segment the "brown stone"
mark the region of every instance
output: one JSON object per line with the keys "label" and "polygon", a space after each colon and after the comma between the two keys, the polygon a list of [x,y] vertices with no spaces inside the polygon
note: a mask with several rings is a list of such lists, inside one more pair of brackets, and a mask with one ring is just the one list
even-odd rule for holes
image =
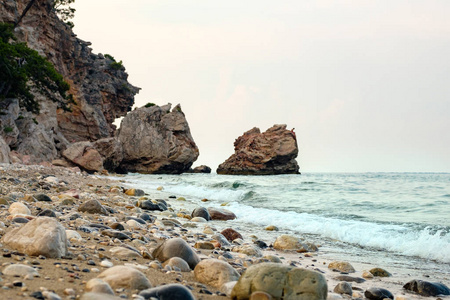
{"label": "brown stone", "polygon": [[236,239],[240,238],[241,239],[243,238],[241,234],[233,229],[231,228],[226,228],[228,229],[224,229],[221,233],[229,242],[231,242]]}
{"label": "brown stone", "polygon": [[211,218],[211,220],[232,220],[236,219],[236,215],[232,212],[228,210],[222,208],[218,208],[208,207],[208,211]]}

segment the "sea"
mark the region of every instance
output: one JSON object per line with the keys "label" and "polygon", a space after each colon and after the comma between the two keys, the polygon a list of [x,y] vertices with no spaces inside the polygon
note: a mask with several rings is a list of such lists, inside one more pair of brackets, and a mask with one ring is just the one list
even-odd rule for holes
{"label": "sea", "polygon": [[[172,201],[174,206],[181,206],[189,212],[197,206],[226,208],[236,214],[238,219],[224,222],[215,221],[213,225],[221,228],[232,227],[246,236],[254,236],[270,245],[280,234],[288,234],[297,236],[321,246],[319,252],[321,257],[333,260],[343,260],[366,266],[384,267],[390,272],[431,277],[448,283],[450,279],[450,173],[305,173],[300,175],[240,176],[208,174],[156,175],[130,174],[120,178],[125,183],[154,195],[159,187],[164,187],[163,195],[183,196],[187,201]],[[264,229],[269,225],[275,225],[280,230],[274,233]]]}

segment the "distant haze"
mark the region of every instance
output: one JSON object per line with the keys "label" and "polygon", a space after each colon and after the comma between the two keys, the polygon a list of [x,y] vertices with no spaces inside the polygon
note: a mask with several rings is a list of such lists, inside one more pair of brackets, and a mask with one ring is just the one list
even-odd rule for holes
{"label": "distant haze", "polygon": [[159,105],[180,103],[189,123],[192,134],[200,150],[200,157],[194,165],[206,164],[214,169],[232,154],[234,140],[252,127],[258,127],[263,131],[275,124],[285,124],[296,131],[300,150],[298,161],[302,172],[430,171],[450,173],[450,1],[414,1],[296,1],[236,0],[222,1],[200,0],[196,1],[108,0],[76,0],[75,32],[82,40],[91,41],[94,53],[107,53],[124,62],[131,84],[142,88],[136,99],[136,106],[140,107],[151,101]]}

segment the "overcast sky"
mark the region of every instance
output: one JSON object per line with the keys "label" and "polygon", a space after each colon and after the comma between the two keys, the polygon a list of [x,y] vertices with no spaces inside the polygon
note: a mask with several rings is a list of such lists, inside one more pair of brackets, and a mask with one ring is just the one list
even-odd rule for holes
{"label": "overcast sky", "polygon": [[94,53],[107,53],[124,62],[131,84],[142,88],[136,99],[136,107],[151,102],[159,105],[180,103],[189,123],[192,135],[200,150],[200,157],[194,165],[206,164],[214,169],[232,154],[234,140],[252,127],[258,127],[263,131],[275,124],[285,124],[296,131],[300,151],[298,161],[302,172],[431,171],[450,172],[450,0],[399,1],[335,1],[198,0],[194,1],[146,0],[76,0],[75,31],[79,38],[91,42]]}

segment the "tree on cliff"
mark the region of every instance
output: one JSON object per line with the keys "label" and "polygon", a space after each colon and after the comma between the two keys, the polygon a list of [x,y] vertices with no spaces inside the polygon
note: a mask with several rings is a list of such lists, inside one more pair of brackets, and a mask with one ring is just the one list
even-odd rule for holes
{"label": "tree on cliff", "polygon": [[33,92],[37,92],[58,103],[60,107],[66,110],[68,109],[65,103],[65,99],[70,99],[66,94],[70,87],[68,83],[64,81],[63,77],[57,72],[52,64],[43,57],[39,55],[37,51],[31,49],[24,43],[17,43],[13,34],[12,25],[0,22],[0,106],[5,98],[18,98],[21,106],[32,112],[39,113],[39,104],[34,97]]}
{"label": "tree on cliff", "polygon": [[[59,18],[69,26],[74,27],[74,23],[68,20],[73,18],[76,10],[68,5],[72,4],[76,1],[74,0],[54,0],[53,4],[53,8],[54,12],[58,15]],[[26,7],[17,21],[14,25],[14,27],[18,27],[17,26],[21,21],[28,11],[33,5],[36,1],[37,0],[30,0]]]}

